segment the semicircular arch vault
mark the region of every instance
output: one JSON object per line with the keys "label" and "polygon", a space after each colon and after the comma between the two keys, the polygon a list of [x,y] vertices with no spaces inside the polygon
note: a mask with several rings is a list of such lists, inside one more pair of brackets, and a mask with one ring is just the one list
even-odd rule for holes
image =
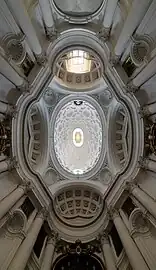
{"label": "semicircular arch vault", "polygon": [[72,0],[63,0],[65,1],[59,0],[53,0],[54,3],[59,10],[63,13],[70,16],[75,16],[79,17],[86,16],[90,15],[94,13],[99,9],[103,2],[103,0],[97,0],[96,2],[93,0],[78,0],[80,1]]}

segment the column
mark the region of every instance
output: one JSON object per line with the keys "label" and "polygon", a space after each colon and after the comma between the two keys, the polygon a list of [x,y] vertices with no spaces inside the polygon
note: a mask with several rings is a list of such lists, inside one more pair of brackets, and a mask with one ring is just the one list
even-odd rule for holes
{"label": "column", "polygon": [[32,23],[27,11],[23,2],[24,1],[18,0],[13,0],[15,1],[10,0],[6,0],[9,5],[19,24],[21,28],[25,34],[34,53],[38,56],[42,55],[42,49],[39,41],[34,28],[33,27]]}
{"label": "column", "polygon": [[154,218],[156,218],[156,202],[146,193],[142,190],[136,185],[133,185],[127,184],[127,186],[133,196],[146,208],[148,212],[152,214]]}
{"label": "column", "polygon": [[137,87],[141,86],[143,84],[151,78],[156,72],[156,57],[154,57],[145,67],[132,81],[133,85]]}
{"label": "column", "polygon": [[149,116],[148,115],[156,114],[156,103],[152,103],[154,104],[145,105],[142,109],[143,115],[147,116],[145,115]]}
{"label": "column", "polygon": [[11,168],[11,164],[10,160],[7,159],[0,162],[0,173],[7,171],[7,170],[11,169],[10,166]]}
{"label": "column", "polygon": [[111,214],[112,214],[112,218],[115,226],[117,230],[121,240],[126,253],[131,265],[134,270],[147,270],[149,269],[146,264],[138,249],[136,245],[129,234],[128,230],[122,220],[119,214],[116,210],[113,210]]}
{"label": "column", "polygon": [[45,209],[42,210],[44,211],[39,212],[36,217],[30,229],[27,234],[26,238],[25,239],[22,243],[18,250],[9,267],[8,270],[24,270],[26,266],[28,260],[31,254],[32,250],[37,238],[39,232],[43,224],[45,217]]}
{"label": "column", "polygon": [[101,243],[102,241],[102,246],[103,254],[106,266],[106,269],[109,270],[117,270],[117,268],[116,268],[112,252],[108,237],[109,236],[104,236],[103,238],[102,236]]}
{"label": "column", "polygon": [[[12,107],[8,104],[4,103],[0,101],[0,113],[7,114],[10,114],[12,110]],[[2,119],[1,116],[1,114],[0,115],[0,119]]]}
{"label": "column", "polygon": [[143,18],[148,8],[151,1],[152,0],[142,0],[140,5],[140,1],[138,0],[134,0],[126,20],[122,29],[116,45],[114,51],[115,55],[119,58],[122,54],[124,50],[129,39]]}
{"label": "column", "polygon": [[29,189],[28,185],[21,185],[19,186],[7,196],[1,201],[0,202],[0,220],[13,206]]}
{"label": "column", "polygon": [[[0,112],[0,122],[3,122],[5,118],[5,115]],[[1,112],[1,108],[0,110]]]}
{"label": "column", "polygon": [[26,83],[24,78],[19,75],[15,70],[7,61],[0,53],[0,73],[4,75],[4,76],[9,79],[8,80],[18,87],[24,87],[22,86]]}
{"label": "column", "polygon": [[151,230],[151,224],[147,217],[143,214],[142,210],[138,208],[136,208],[131,214],[130,221],[130,225],[131,235],[133,238],[142,255],[148,266],[150,270],[155,270],[156,262],[156,249],[152,247],[155,247],[156,243],[155,237],[153,237],[153,230]]}
{"label": "column", "polygon": [[105,29],[109,31],[110,28],[112,24],[113,18],[117,4],[118,0],[108,0],[107,3],[106,9],[105,11],[104,20],[103,24]]}
{"label": "column", "polygon": [[[155,25],[156,21],[156,17],[154,16],[153,16],[155,12],[156,7],[156,3],[155,1],[151,1],[150,7],[148,9],[144,17],[136,31],[136,35],[140,35],[144,32],[145,33],[149,32],[148,30],[149,28],[149,24],[152,17],[152,24]],[[151,36],[151,33],[148,34]],[[153,34],[155,35],[154,32]]]}
{"label": "column", "polygon": [[139,161],[139,163],[140,167],[146,170],[150,170],[151,171],[156,172],[156,162],[147,158],[145,158],[141,157]]}
{"label": "column", "polygon": [[44,20],[46,26],[47,34],[49,35],[53,33],[54,24],[53,15],[52,17],[51,7],[49,1],[50,0],[39,0],[40,5],[42,12]]}
{"label": "column", "polygon": [[45,250],[45,251],[42,264],[41,269],[42,270],[51,270],[53,259],[55,247],[56,238],[55,240],[54,237],[49,237],[47,243]]}

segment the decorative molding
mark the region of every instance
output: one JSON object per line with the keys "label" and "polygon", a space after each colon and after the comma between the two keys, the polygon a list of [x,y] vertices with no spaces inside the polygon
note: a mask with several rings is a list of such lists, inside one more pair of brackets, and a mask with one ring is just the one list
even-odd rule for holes
{"label": "decorative molding", "polygon": [[111,206],[108,211],[109,211],[110,217],[113,221],[115,218],[120,216],[119,211],[115,208]]}
{"label": "decorative molding", "polygon": [[46,31],[47,39],[51,42],[55,42],[53,41],[57,39],[59,34],[56,28],[54,27],[47,27],[46,25]]}
{"label": "decorative molding", "polygon": [[14,210],[14,211],[10,213],[10,216],[7,222],[7,230],[12,234],[16,234],[24,232],[26,225],[27,220],[25,215],[22,210],[18,209]]}
{"label": "decorative molding", "polygon": [[105,231],[104,230],[103,234],[99,235],[99,240],[100,240],[102,245],[107,244],[109,244],[109,237],[107,232]]}
{"label": "decorative molding", "polygon": [[150,115],[151,113],[149,110],[148,105],[142,107],[140,107],[140,109],[139,113],[142,118],[144,118]]}
{"label": "decorative molding", "polygon": [[59,234],[53,230],[52,230],[50,234],[51,235],[48,235],[47,245],[48,244],[50,244],[55,245],[56,243],[59,239]]}
{"label": "decorative molding", "polygon": [[4,36],[2,40],[2,45],[4,49],[8,60],[13,61],[11,62],[18,64],[16,65],[20,65],[24,60],[26,56],[26,52],[24,47],[23,46],[22,42],[24,38],[24,36],[12,34],[8,34]]}
{"label": "decorative molding", "polygon": [[30,86],[29,82],[25,79],[22,85],[17,87],[17,89],[19,89],[22,93],[24,95],[28,93],[30,93]]}
{"label": "decorative molding", "polygon": [[58,102],[59,98],[59,94],[55,92],[54,91],[52,88],[48,87],[45,92],[43,98],[45,101],[47,106],[51,108],[52,110]]}
{"label": "decorative molding", "polygon": [[80,227],[87,226],[91,223],[95,222],[100,215],[104,207],[104,203],[102,198],[99,193],[98,194],[96,190],[86,189],[85,188],[85,187],[78,186],[78,187],[69,188],[64,191],[60,191],[55,198],[54,202],[54,206],[55,212],[59,219],[64,223],[68,225],[69,226],[76,227]]}
{"label": "decorative molding", "polygon": [[130,193],[131,193],[134,188],[137,187],[135,183],[131,182],[126,182],[124,188],[124,190]]}
{"label": "decorative molding", "polygon": [[149,169],[148,168],[149,159],[145,157],[140,157],[138,163],[140,168],[144,169],[145,170]]}
{"label": "decorative molding", "polygon": [[132,81],[128,82],[125,88],[126,92],[129,93],[135,94],[135,93],[139,91],[140,88],[135,86],[134,86]]}
{"label": "decorative molding", "polygon": [[104,167],[100,172],[98,176],[98,178],[100,181],[102,183],[106,185],[107,185],[111,184],[113,180],[113,176],[109,168],[108,167]]}
{"label": "decorative molding", "polygon": [[65,241],[61,239],[56,242],[56,253],[68,254],[72,254],[75,253],[80,255],[81,254],[88,254],[101,253],[101,242],[98,240],[97,239],[92,241],[88,243],[82,243],[79,239],[74,242],[76,243],[68,243]]}
{"label": "decorative molding", "polygon": [[17,162],[16,157],[12,157],[14,158],[11,158],[5,161],[8,163],[8,171],[10,171],[15,168],[17,168],[18,164],[18,160]]}
{"label": "decorative molding", "polygon": [[109,64],[110,62],[111,67],[115,67],[119,62],[120,61],[120,57],[116,55],[111,54],[109,60]]}
{"label": "decorative molding", "polygon": [[38,55],[37,54],[35,55],[37,63],[42,66],[46,66],[45,65],[47,62],[47,58],[45,54],[43,53],[42,53]]}
{"label": "decorative molding", "polygon": [[150,224],[149,222],[142,212],[139,208],[135,208],[137,209],[134,209],[129,218],[130,226],[130,227],[132,234],[135,232],[139,233],[144,234],[149,232],[149,228]]}
{"label": "decorative molding", "polygon": [[47,208],[45,207],[44,207],[38,212],[37,217],[39,218],[43,218],[41,219],[46,220],[48,216],[49,213]]}
{"label": "decorative molding", "polygon": [[130,56],[134,64],[138,67],[143,64],[147,64],[150,60],[150,54],[154,47],[154,42],[152,38],[148,35],[143,35],[145,36],[138,36],[132,37],[132,41],[133,41],[130,51]]}
{"label": "decorative molding", "polygon": [[110,34],[110,28],[107,28],[107,29],[103,27],[104,28],[100,28],[102,29],[97,33],[97,37],[103,41],[104,42],[108,41]]}
{"label": "decorative molding", "polygon": [[22,188],[23,189],[25,194],[26,194],[32,190],[31,183],[27,181],[24,183],[19,185],[18,187]]}

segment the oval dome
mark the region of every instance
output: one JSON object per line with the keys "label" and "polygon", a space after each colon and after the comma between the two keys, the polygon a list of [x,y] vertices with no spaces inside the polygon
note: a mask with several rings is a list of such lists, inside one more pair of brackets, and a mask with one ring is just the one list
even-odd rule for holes
{"label": "oval dome", "polygon": [[83,100],[74,99],[64,104],[57,112],[56,116],[52,115],[53,122],[52,133],[52,149],[51,154],[56,157],[57,163],[67,172],[74,176],[80,176],[85,174],[92,170],[95,167],[99,160],[102,148],[104,144],[104,130],[99,112],[97,110],[94,106],[87,101]]}

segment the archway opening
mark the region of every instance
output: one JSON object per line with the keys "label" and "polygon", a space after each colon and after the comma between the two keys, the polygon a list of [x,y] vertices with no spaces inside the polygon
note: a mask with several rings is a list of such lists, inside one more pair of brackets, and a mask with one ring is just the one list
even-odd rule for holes
{"label": "archway opening", "polygon": [[52,269],[57,270],[81,270],[102,270],[104,269],[102,264],[99,259],[88,254],[79,254],[81,255],[74,253],[76,254],[72,254],[68,255],[62,257],[58,260],[57,261]]}

